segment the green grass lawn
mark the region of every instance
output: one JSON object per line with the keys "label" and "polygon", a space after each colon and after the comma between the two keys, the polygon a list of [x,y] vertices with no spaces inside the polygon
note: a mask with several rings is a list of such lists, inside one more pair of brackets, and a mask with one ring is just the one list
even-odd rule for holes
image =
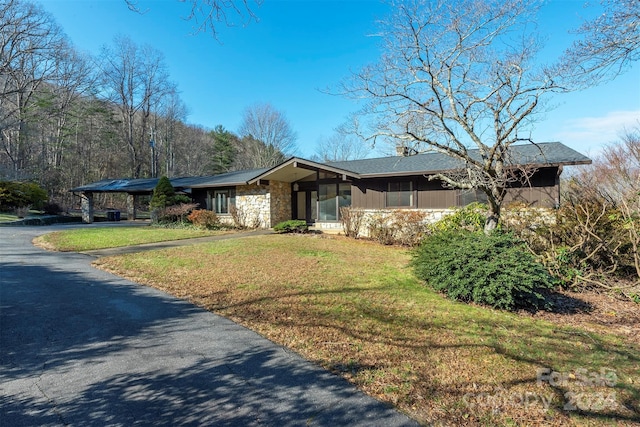
{"label": "green grass lawn", "polygon": [[13,221],[19,219],[17,215],[10,213],[6,213],[0,212],[0,222]]}
{"label": "green grass lawn", "polygon": [[397,407],[422,423],[440,425],[636,425],[640,417],[640,346],[626,337],[591,332],[577,327],[567,327],[527,316],[453,302],[430,290],[417,280],[408,266],[410,252],[365,241],[317,236],[271,235],[99,259],[96,266],[190,301],[236,321],[346,378],[365,392]]}
{"label": "green grass lawn", "polygon": [[134,227],[110,227],[77,229],[50,233],[36,239],[36,244],[62,251],[84,251],[126,246],[167,241],[209,236],[229,232],[178,228],[174,229],[169,228],[132,226]]}

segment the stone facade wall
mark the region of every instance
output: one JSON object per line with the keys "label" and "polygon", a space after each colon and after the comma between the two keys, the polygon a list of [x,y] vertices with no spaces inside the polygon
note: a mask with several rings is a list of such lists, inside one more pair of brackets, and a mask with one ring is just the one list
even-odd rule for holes
{"label": "stone facade wall", "polygon": [[[274,181],[270,181],[269,185],[249,185],[237,186],[235,190],[235,206],[238,217],[244,226],[251,228],[270,228],[280,222],[291,219],[291,189],[289,183]],[[221,221],[230,225],[235,225],[234,218],[231,214],[219,216]]]}
{"label": "stone facade wall", "polygon": [[[245,226],[251,228],[269,228],[271,220],[270,213],[270,199],[269,188],[264,185],[254,185],[249,185],[237,186],[235,196],[235,204],[238,220]],[[226,219],[233,223],[233,217],[229,214]]]}
{"label": "stone facade wall", "polygon": [[[391,216],[394,212],[403,210],[401,209],[383,209],[379,210],[373,209],[364,209],[364,216],[361,227],[360,235],[364,237],[368,237],[368,224],[371,218],[378,215],[387,216]],[[415,211],[426,213],[425,223],[433,223],[455,211],[452,209],[405,209],[406,211],[417,212]],[[325,222],[317,221],[314,227],[315,229],[332,233],[343,232],[342,223],[339,221]]]}
{"label": "stone facade wall", "polygon": [[271,196],[270,217],[271,221],[269,226],[272,227],[278,223],[292,219],[292,196],[290,183],[277,181],[270,181],[269,190]]}

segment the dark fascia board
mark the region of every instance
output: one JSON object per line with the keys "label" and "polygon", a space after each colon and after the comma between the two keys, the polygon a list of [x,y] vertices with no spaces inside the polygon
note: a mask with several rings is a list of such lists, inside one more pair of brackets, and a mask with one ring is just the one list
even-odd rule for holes
{"label": "dark fascia board", "polygon": [[[378,173],[360,174],[360,178],[386,178],[410,176],[419,176],[417,175],[425,176],[442,174],[454,171],[456,169],[444,169],[442,170],[409,171],[399,172],[390,172]],[[583,161],[560,162],[542,163],[528,163],[524,165],[507,166],[507,169],[512,168],[531,167],[535,168],[568,166],[587,165],[592,163],[591,159]]]}
{"label": "dark fascia board", "polygon": [[182,188],[193,188],[197,189],[202,188],[215,188],[232,187],[244,185],[245,185],[249,184],[245,181],[241,181],[237,182],[226,182],[218,184],[208,184],[190,185],[186,185]]}
{"label": "dark fascia board", "polygon": [[267,179],[268,175],[269,175],[292,164],[296,167],[317,171],[324,171],[344,175],[355,178],[360,178],[360,175],[351,171],[334,167],[324,164],[297,157],[293,157],[275,166],[249,181],[246,183],[251,184]]}

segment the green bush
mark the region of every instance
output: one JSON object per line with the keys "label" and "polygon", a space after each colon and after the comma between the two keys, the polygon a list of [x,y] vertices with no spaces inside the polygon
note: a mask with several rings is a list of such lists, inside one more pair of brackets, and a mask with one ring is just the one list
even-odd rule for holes
{"label": "green bush", "polygon": [[35,209],[42,209],[48,198],[47,191],[35,183],[29,182],[7,181],[0,181],[0,209],[5,210],[20,208],[31,207]]}
{"label": "green bush", "polygon": [[454,230],[458,230],[479,231],[483,230],[487,215],[487,207],[483,204],[475,202],[464,207],[457,209],[452,213],[445,216],[441,219],[430,226],[431,230],[434,232],[442,232]]}
{"label": "green bush", "polygon": [[434,289],[443,292],[451,299],[488,305],[500,309],[532,308],[537,309],[544,305],[544,298],[540,292],[553,287],[554,281],[542,265],[538,263],[522,243],[509,234],[495,232],[488,236],[482,233],[463,230],[450,230],[429,235],[415,251],[412,265],[417,276]]}
{"label": "green bush", "polygon": [[304,233],[308,231],[308,227],[305,220],[290,220],[279,223],[273,227],[273,230],[278,233]]}

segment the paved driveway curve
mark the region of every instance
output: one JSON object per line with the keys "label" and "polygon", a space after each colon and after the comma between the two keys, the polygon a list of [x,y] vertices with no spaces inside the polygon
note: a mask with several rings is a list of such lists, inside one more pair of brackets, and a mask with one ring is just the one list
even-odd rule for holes
{"label": "paved driveway curve", "polygon": [[346,382],[239,325],[154,289],[142,286],[91,267],[91,257],[83,254],[47,252],[33,246],[30,241],[37,235],[70,226],[47,227],[0,227],[0,426],[91,426],[172,425],[249,426],[417,426],[414,421],[358,391]]}

